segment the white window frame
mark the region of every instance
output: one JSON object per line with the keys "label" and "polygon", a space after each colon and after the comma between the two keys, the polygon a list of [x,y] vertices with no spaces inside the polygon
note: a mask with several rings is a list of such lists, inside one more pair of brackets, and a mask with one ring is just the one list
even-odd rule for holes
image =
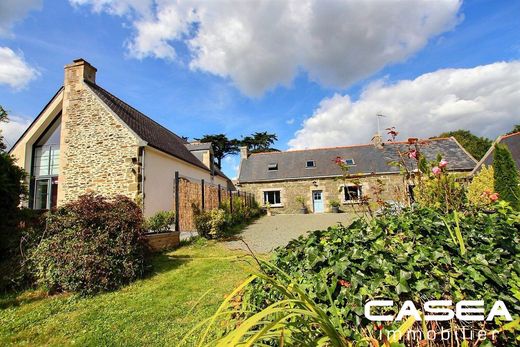
{"label": "white window frame", "polygon": [[[341,199],[343,204],[356,204],[361,203],[361,202],[363,195],[363,185],[361,184],[355,185],[357,184],[351,184],[347,185],[343,185],[341,191],[342,194]],[[357,187],[358,193],[358,197],[360,197],[356,200],[347,200],[346,197],[346,188],[349,187]]]}
{"label": "white window frame", "polygon": [[264,206],[266,206],[268,202],[266,199],[266,193],[273,192],[278,192],[279,196],[279,203],[270,204],[270,207],[283,207],[282,198],[282,190],[280,189],[271,189],[267,190],[263,190],[262,192],[263,196],[263,200]]}
{"label": "white window frame", "polygon": [[[306,160],[306,167],[308,169],[312,169],[316,168],[316,161],[314,160]],[[310,162],[314,163],[313,164],[312,166],[308,166],[307,164]]]}

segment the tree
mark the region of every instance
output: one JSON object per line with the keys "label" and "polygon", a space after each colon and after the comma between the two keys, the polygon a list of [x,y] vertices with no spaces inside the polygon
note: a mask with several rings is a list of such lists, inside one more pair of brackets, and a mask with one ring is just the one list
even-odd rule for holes
{"label": "tree", "polygon": [[496,192],[498,193],[501,199],[509,202],[513,208],[520,209],[520,181],[518,169],[510,151],[505,145],[499,144],[495,144],[493,164],[494,170],[494,184]]}
{"label": "tree", "polygon": [[244,137],[240,142],[242,146],[246,146],[251,153],[265,152],[280,151],[271,147],[278,139],[276,134],[270,134],[266,132],[256,132],[250,136]]}
{"label": "tree", "polygon": [[195,140],[205,143],[209,142],[212,143],[214,155],[218,168],[221,168],[222,159],[226,156],[230,154],[234,154],[238,153],[239,149],[239,141],[235,139],[228,139],[225,134],[216,134],[210,135],[206,134],[201,138]]}
{"label": "tree", "polygon": [[479,137],[466,130],[459,129],[459,130],[442,133],[437,137],[453,137],[472,155],[475,159],[480,160],[485,154],[491,146],[493,142],[489,139],[484,137]]}
{"label": "tree", "polygon": [[511,134],[515,133],[520,132],[520,124],[516,124],[518,125],[515,125],[513,129],[508,133],[508,135]]}
{"label": "tree", "polygon": [[[24,170],[17,166],[13,157],[6,153],[4,145],[0,133],[0,144],[3,146],[0,149],[0,237],[0,261],[3,256],[8,257],[11,249],[16,246],[18,235],[18,224],[20,216],[19,204],[21,199],[26,194],[26,188],[24,182],[25,174]],[[0,121],[4,122],[8,121],[7,113],[0,105]]]}
{"label": "tree", "polygon": [[[8,120],[7,113],[0,104],[0,123],[3,122],[7,122]],[[4,143],[3,134],[2,136],[1,128],[0,131],[0,152],[4,152],[6,150],[6,146]]]}

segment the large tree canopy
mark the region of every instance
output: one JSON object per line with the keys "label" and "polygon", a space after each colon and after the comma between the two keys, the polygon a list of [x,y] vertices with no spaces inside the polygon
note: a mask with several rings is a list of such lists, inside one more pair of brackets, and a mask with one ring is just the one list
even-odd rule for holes
{"label": "large tree canopy", "polygon": [[278,140],[278,139],[276,134],[270,134],[266,132],[256,132],[250,136],[244,137],[241,141],[241,146],[247,146],[249,151],[253,153],[279,151],[271,146]]}
{"label": "large tree canopy", "polygon": [[216,165],[221,169],[221,163],[223,158],[228,155],[237,153],[239,150],[239,141],[235,139],[228,139],[225,134],[215,134],[211,135],[207,134],[200,138],[195,140],[205,143],[209,142],[212,143],[214,155],[216,161]]}
{"label": "large tree canopy", "polygon": [[499,194],[501,199],[509,202],[516,209],[520,209],[520,179],[517,167],[510,151],[505,145],[497,144],[494,151],[493,168],[494,166],[494,188]]}
{"label": "large tree canopy", "polygon": [[459,129],[459,130],[442,133],[437,137],[453,137],[472,155],[475,159],[480,160],[485,154],[492,144],[492,140],[484,137],[479,137],[466,130]]}
{"label": "large tree canopy", "polygon": [[251,153],[279,151],[271,146],[277,141],[277,134],[270,134],[266,132],[256,132],[250,136],[244,136],[241,140],[235,139],[230,139],[224,134],[207,134],[202,137],[195,140],[205,143],[208,142],[212,143],[214,155],[216,161],[216,165],[221,169],[221,163],[223,158],[230,154],[237,154],[240,146],[246,146]]}

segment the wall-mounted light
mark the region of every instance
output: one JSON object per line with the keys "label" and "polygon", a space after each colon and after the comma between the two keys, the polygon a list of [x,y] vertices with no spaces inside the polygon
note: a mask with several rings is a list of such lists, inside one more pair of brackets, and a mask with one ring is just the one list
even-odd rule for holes
{"label": "wall-mounted light", "polygon": [[318,185],[317,181],[313,181],[312,184],[316,187],[318,187]]}

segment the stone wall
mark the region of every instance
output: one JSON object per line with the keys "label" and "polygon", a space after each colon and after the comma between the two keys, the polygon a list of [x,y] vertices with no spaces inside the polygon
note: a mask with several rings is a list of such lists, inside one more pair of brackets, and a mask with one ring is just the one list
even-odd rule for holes
{"label": "stone wall", "polygon": [[299,180],[291,180],[274,182],[252,183],[240,183],[239,190],[254,194],[257,200],[262,205],[264,201],[263,192],[267,190],[281,190],[281,207],[272,207],[272,213],[299,213],[300,209],[300,204],[295,200],[299,196],[303,196],[306,201],[306,206],[311,214],[312,212],[312,191],[319,190],[323,190],[322,197],[324,202],[325,212],[330,212],[329,202],[332,200],[337,200],[341,202],[341,210],[348,211],[352,203],[344,202],[342,187],[345,184],[349,185],[359,181],[362,187],[363,196],[368,196],[372,205],[376,205],[377,198],[374,191],[378,188],[378,179],[382,182],[384,191],[380,194],[382,200],[386,201],[391,200],[408,202],[407,187],[403,180],[403,176],[398,174],[388,174],[384,175],[372,175],[349,179],[345,183],[342,178],[330,178]]}
{"label": "stone wall", "polygon": [[65,94],[63,106],[58,203],[74,200],[79,196],[88,192],[94,192],[109,196],[118,194],[122,194],[132,198],[137,198],[140,187],[140,165],[138,161],[139,147],[138,140],[129,129],[118,120],[96,97],[83,82],[84,71],[81,66],[73,66],[65,71]]}

